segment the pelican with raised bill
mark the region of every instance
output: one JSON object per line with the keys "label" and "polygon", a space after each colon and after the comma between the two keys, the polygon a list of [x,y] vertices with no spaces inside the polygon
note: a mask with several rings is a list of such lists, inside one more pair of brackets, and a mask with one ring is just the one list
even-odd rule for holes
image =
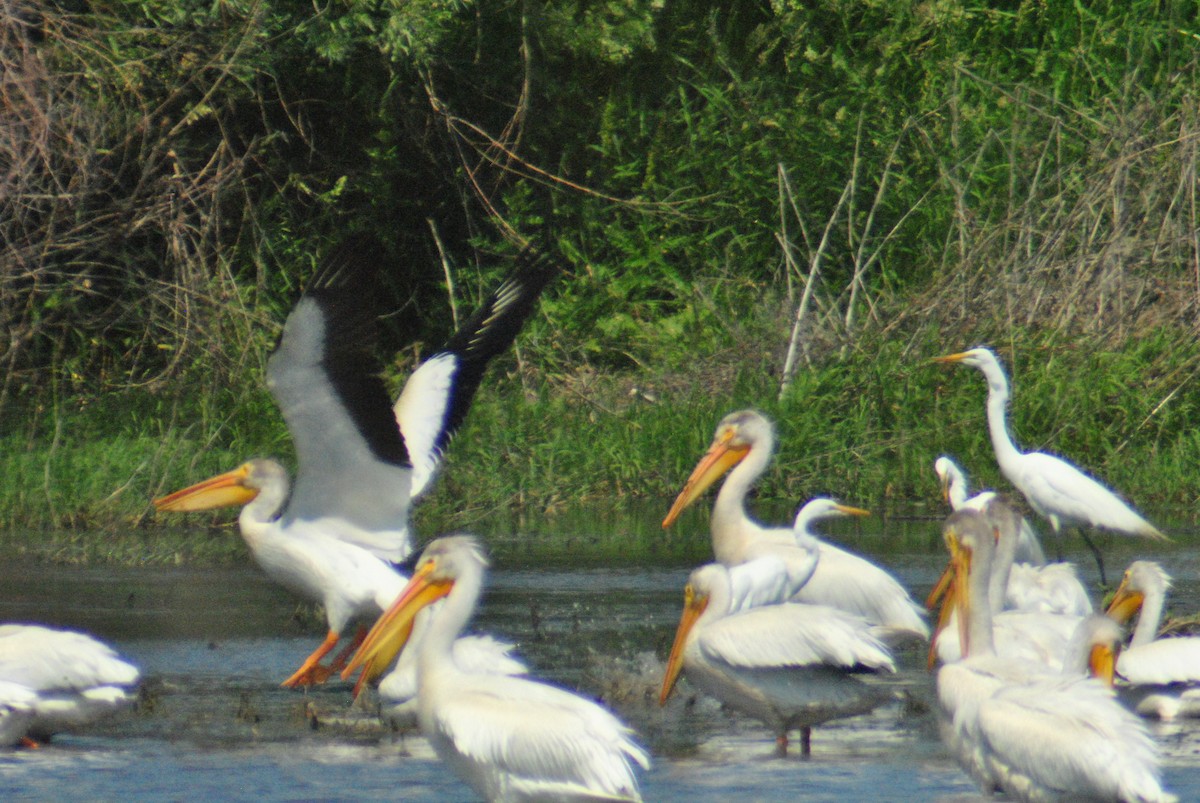
{"label": "pelican with raised bill", "polygon": [[297,480],[290,490],[287,471],[274,460],[260,459],[154,501],[159,511],[194,511],[241,504],[240,530],[255,559],[269,577],[303,598],[323,605],[329,628],[325,640],[283,685],[292,687],[322,682],[340,668],[366,632],[364,626],[328,667],[320,662],[336,648],[349,624],[371,621],[395,599],[407,580],[395,568],[413,550],[408,520],[411,504],[430,484],[444,448],[463,419],[491,358],[508,348],[558,267],[531,247],[524,250],[514,271],[447,343],[412,372],[393,410],[374,351],[378,338],[375,299],[379,296],[378,247],[356,239],[331,254],[287,319],[278,346],[267,362],[267,384],[283,415],[297,452]]}
{"label": "pelican with raised bill", "polygon": [[[936,362],[961,364],[978,368],[988,382],[987,419],[990,437],[1001,472],[1021,493],[1036,512],[1049,520],[1056,535],[1060,535],[1063,527],[1071,524],[1106,529],[1133,536],[1163,540],[1167,537],[1113,492],[1062,458],[1042,452],[1020,452],[1008,431],[1006,410],[1010,397],[1009,383],[1001,363],[991,350],[981,347],[936,358]],[[1085,533],[1080,531],[1095,557],[1102,581],[1106,585],[1102,555]]]}
{"label": "pelican with raised bill", "polygon": [[[750,517],[744,504],[749,490],[767,468],[776,444],[773,424],[757,410],[742,410],[727,415],[719,422],[711,446],[692,472],[664,520],[663,528],[673,525],[681,513],[720,478],[726,475],[713,507],[710,526],[714,556],[718,562],[730,568],[770,553],[789,566],[792,593],[804,601],[823,604],[861,616],[871,623],[888,629],[893,636],[928,638],[929,630],[922,610],[893,576],[878,566],[853,553],[815,537],[807,526],[819,517],[802,508],[793,527],[767,527]],[[831,515],[866,515],[867,511],[827,501],[835,508],[822,507],[821,518]],[[819,555],[814,570],[808,545],[814,545]]]}
{"label": "pelican with raised bill", "polygon": [[490,801],[541,800],[641,800],[633,765],[649,768],[649,755],[631,739],[631,731],[600,705],[560,688],[519,676],[464,671],[455,660],[452,645],[472,617],[482,592],[487,562],[479,542],[468,535],[438,538],[425,549],[410,582],[393,606],[381,616],[342,675],[346,678],[361,668],[365,675],[380,673],[404,647],[417,613],[438,600],[445,600],[432,616],[417,652],[417,712],[421,730],[444,762],[482,797]]}
{"label": "pelican with raised bill", "polygon": [[834,719],[866,713],[890,699],[884,689],[863,683],[862,675],[896,671],[889,649],[873,635],[871,626],[860,617],[826,606],[796,603],[735,607],[737,588],[745,583],[737,576],[755,568],[755,562],[728,568],[715,562],[692,571],[684,591],[684,608],[666,666],[659,701],[664,706],[682,673],[702,691],[768,725],[776,738],[776,755],[787,755],[790,731],[800,729],[802,755],[810,755],[812,727]]}
{"label": "pelican with raised bill", "polygon": [[1151,561],[1136,561],[1129,566],[1106,612],[1107,616],[1124,626],[1137,615],[1137,623],[1128,647],[1120,652],[1116,667],[1118,673],[1125,681],[1118,691],[1140,715],[1164,719],[1183,717],[1200,717],[1200,636],[1184,636],[1159,637],[1165,606],[1166,595],[1171,583],[1170,575],[1158,564]]}
{"label": "pelican with raised bill", "polygon": [[59,732],[77,731],[132,705],[136,700],[140,674],[137,668],[123,659],[109,646],[84,633],[28,624],[6,624],[0,627],[0,730],[6,740],[8,731],[24,730],[16,736],[44,742]]}

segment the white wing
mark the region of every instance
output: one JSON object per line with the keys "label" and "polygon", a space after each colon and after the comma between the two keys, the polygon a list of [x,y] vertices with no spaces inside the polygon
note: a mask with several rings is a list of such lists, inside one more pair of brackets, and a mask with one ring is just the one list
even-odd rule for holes
{"label": "white wing", "polygon": [[835,609],[814,605],[790,603],[759,608],[728,616],[706,625],[699,635],[698,645],[705,657],[736,667],[779,667],[825,665],[847,668],[858,666],[895,671],[892,658],[886,646],[871,634],[868,624],[860,618]]}
{"label": "white wing", "polygon": [[1178,637],[1174,638],[1161,638],[1147,644],[1128,648],[1119,654],[1116,667],[1119,674],[1131,683],[1137,685],[1162,685],[1176,683],[1200,683],[1200,637]]}
{"label": "white wing", "polygon": [[411,374],[393,408],[396,419],[405,441],[414,470],[411,494],[413,499],[418,498],[429,486],[436,473],[442,454],[438,444],[443,435],[445,416],[459,362],[455,354],[441,351],[425,361]]}
{"label": "white wing", "polygon": [[869,623],[918,634],[923,638],[929,637],[929,625],[924,619],[924,611],[911,598],[907,590],[886,571],[865,559],[825,542],[820,543],[820,555],[815,572],[798,594],[794,597],[795,601],[829,606],[861,616]]}
{"label": "white wing", "polygon": [[1109,489],[1064,460],[1045,453],[1033,452],[1019,456],[1017,476],[1009,478],[1022,492],[1034,508],[1047,517],[1055,515],[1066,522],[1077,522],[1100,528],[1107,528],[1131,534],[1162,538],[1162,534]]}
{"label": "white wing", "polygon": [[1089,595],[1079,579],[1074,566],[1068,563],[1059,563],[1037,566],[1021,563],[1014,563],[1009,576],[1005,602],[1008,608],[1022,611],[1087,616],[1094,611]]}
{"label": "white wing", "polygon": [[505,790],[515,798],[521,794],[566,799],[573,795],[598,797],[600,792],[615,799],[639,799],[632,763],[649,768],[649,756],[630,739],[631,732],[610,713],[598,705],[556,687],[519,678],[491,675],[462,675],[456,680],[454,693],[441,700],[434,713],[436,733],[450,744],[459,757],[442,757],[459,763],[468,777],[473,777],[495,791]]}

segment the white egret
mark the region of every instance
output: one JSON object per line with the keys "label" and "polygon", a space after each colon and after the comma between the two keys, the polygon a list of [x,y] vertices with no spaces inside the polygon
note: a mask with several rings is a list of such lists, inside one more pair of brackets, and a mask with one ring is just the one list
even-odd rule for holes
{"label": "white egret", "polygon": [[789,730],[800,729],[802,756],[811,753],[811,728],[827,721],[869,712],[889,698],[885,691],[862,682],[857,676],[864,672],[894,672],[893,660],[886,646],[872,634],[870,625],[861,618],[826,606],[796,603],[778,604],[732,610],[733,576],[743,567],[727,568],[721,564],[709,564],[692,571],[684,592],[684,609],[667,662],[659,703],[664,705],[682,672],[700,690],[765,723],[776,736],[777,754],[786,756]]}
{"label": "white egret", "polygon": [[[982,510],[985,504],[996,495],[994,491],[982,491],[974,495],[969,495],[969,484],[965,473],[961,467],[948,456],[942,455],[935,460],[934,469],[940,483],[944,499],[954,511],[967,507],[971,509]],[[1014,559],[1019,562],[1039,566],[1047,562],[1038,536],[1026,519],[1022,516],[1019,541]]]}
{"label": "white egret", "polygon": [[29,624],[0,624],[0,682],[19,685],[35,695],[33,701],[10,687],[8,691],[20,718],[24,716],[24,705],[31,708],[24,735],[37,740],[45,740],[60,732],[78,730],[131,705],[136,701],[140,674],[137,668],[120,658],[112,648],[86,634]]}
{"label": "white egret", "polygon": [[455,659],[451,645],[470,619],[481,595],[487,562],[477,540],[466,535],[436,539],[427,546],[407,587],[391,608],[381,616],[344,672],[344,677],[361,667],[366,673],[389,664],[410,635],[413,615],[429,604],[444,597],[445,603],[433,615],[417,653],[418,705],[419,725],[441,759],[480,795],[489,800],[640,800],[633,764],[650,767],[646,752],[632,741],[629,729],[600,705],[559,688],[518,676],[462,671]]}
{"label": "white egret", "polygon": [[377,254],[363,253],[359,242],[332,254],[287,319],[279,344],[267,363],[267,384],[285,419],[296,448],[299,474],[291,491],[285,469],[273,460],[253,460],[236,469],[154,501],[159,511],[191,511],[243,504],[238,523],[251,553],[268,576],[302,598],[324,605],[328,628],[326,639],[282,685],[293,687],[323,681],[340,668],[365,633],[365,626],[328,667],[320,662],[335,649],[350,623],[373,619],[393,601],[406,582],[393,565],[410,554],[409,513],[411,502],[429,485],[445,445],[463,419],[490,359],[510,345],[555,268],[527,249],[514,272],[446,344],[411,375],[393,411],[372,349],[376,340],[374,298],[378,295]]}
{"label": "white egret", "polygon": [[[953,513],[943,529],[955,569],[950,601],[958,610],[962,642],[968,646],[965,659],[941,667],[937,677],[938,698],[945,719],[943,735],[960,762],[987,795],[998,789],[1021,801],[1076,799],[1141,802],[1173,800],[1162,788],[1156,746],[1141,722],[1117,702],[1110,688],[1097,678],[1075,676],[1073,660],[1067,674],[1050,672],[1029,662],[998,657],[992,647],[991,606],[987,598],[994,537],[992,524],[978,512],[967,510]],[[1096,667],[1111,673],[1111,635],[1099,630],[1076,637]]]}
{"label": "white egret", "polygon": [[1137,614],[1138,620],[1128,647],[1119,654],[1116,671],[1132,688],[1122,689],[1122,697],[1129,697],[1138,714],[1165,719],[1185,716],[1200,717],[1200,636],[1158,637],[1171,578],[1159,564],[1149,561],[1136,561],[1129,566],[1106,612],[1108,616],[1124,626]]}
{"label": "white egret", "polygon": [[[929,630],[921,609],[891,575],[874,564],[846,550],[815,538],[806,527],[816,509],[802,511],[794,528],[764,526],[746,513],[745,502],[746,493],[767,467],[775,448],[774,426],[758,411],[744,410],[726,415],[719,424],[708,452],[696,466],[662,524],[667,527],[711,485],[728,472],[714,504],[710,525],[714,556],[718,562],[730,568],[766,554],[776,555],[790,567],[793,593],[801,593],[805,601],[823,603],[861,616],[873,624],[883,626],[893,633],[928,638]],[[845,515],[866,515],[866,511],[846,506],[824,507],[826,516],[832,510]],[[819,552],[815,570],[811,568],[810,544],[815,544]],[[804,542],[801,536],[807,536],[812,542]]]}
{"label": "white egret", "polygon": [[[936,358],[936,362],[959,363],[977,368],[984,374],[988,384],[987,415],[989,434],[1001,472],[1024,496],[1034,510],[1049,520],[1056,534],[1061,535],[1061,527],[1072,524],[1112,530],[1129,535],[1165,540],[1165,535],[1136,512],[1113,492],[1062,458],[1041,452],[1021,452],[1014,443],[1007,429],[1006,409],[1010,396],[1009,383],[999,360],[991,350],[981,347]],[[1106,583],[1102,555],[1083,532],[1085,539],[1096,558],[1102,583]]]}

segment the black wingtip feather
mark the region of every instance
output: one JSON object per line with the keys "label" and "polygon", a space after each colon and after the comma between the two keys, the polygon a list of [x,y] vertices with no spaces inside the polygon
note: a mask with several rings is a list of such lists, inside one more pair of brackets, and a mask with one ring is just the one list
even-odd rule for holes
{"label": "black wingtip feather", "polygon": [[348,238],[327,255],[304,294],[321,308],[325,327],[322,367],[350,415],[375,456],[384,462],[405,466],[410,465],[409,457],[392,411],[390,397],[381,375],[382,365],[377,354],[379,339],[379,300],[383,285],[379,271],[385,254],[379,241],[368,235],[355,235]]}
{"label": "black wingtip feather", "polygon": [[453,381],[450,405],[446,412],[445,423],[435,445],[438,450],[443,450],[464,419],[490,360],[508,349],[533,311],[542,291],[560,271],[560,263],[545,251],[531,244],[518,255],[513,271],[446,343],[439,353],[454,352],[459,362]]}

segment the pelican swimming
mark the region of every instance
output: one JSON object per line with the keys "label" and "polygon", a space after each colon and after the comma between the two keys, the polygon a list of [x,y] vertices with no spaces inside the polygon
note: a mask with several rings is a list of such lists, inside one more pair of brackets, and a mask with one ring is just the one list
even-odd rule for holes
{"label": "pelican swimming", "polygon": [[[1056,535],[1061,535],[1061,527],[1072,524],[1107,529],[1133,536],[1162,539],[1167,537],[1136,512],[1113,492],[1062,458],[1041,452],[1021,452],[1014,443],[1007,429],[1006,409],[1010,396],[1009,382],[998,359],[988,348],[975,348],[967,351],[935,358],[936,362],[959,363],[977,368],[983,373],[988,383],[987,418],[990,437],[1001,472],[1023,495],[1036,512],[1049,520]],[[1095,556],[1101,576],[1101,582],[1105,583],[1102,556],[1084,533],[1084,537]]]}
{"label": "pelican swimming", "polygon": [[1133,688],[1123,691],[1122,697],[1128,697],[1139,714],[1165,719],[1181,716],[1200,717],[1200,637],[1186,636],[1158,638],[1164,611],[1166,594],[1170,586],[1170,576],[1159,564],[1149,561],[1136,561],[1127,569],[1106,613],[1120,624],[1125,625],[1137,614],[1138,620],[1128,647],[1119,654],[1116,671]]}
{"label": "pelican swimming", "polygon": [[[942,666],[937,675],[937,694],[944,718],[942,735],[959,761],[987,795],[998,789],[1022,801],[1075,799],[1140,802],[1173,800],[1161,787],[1157,748],[1141,722],[1116,701],[1111,689],[1101,680],[1075,674],[1083,659],[1067,661],[1066,671],[1052,672],[1031,662],[997,656],[992,643],[991,606],[987,599],[994,537],[992,524],[979,512],[967,510],[953,513],[943,528],[955,573],[949,600],[958,610],[962,642],[968,645],[964,659]],[[1100,629],[1079,635],[1073,640],[1101,673],[1111,673],[1112,633]]]}
{"label": "pelican swimming", "polygon": [[[44,741],[59,732],[78,730],[131,705],[136,701],[140,674],[137,668],[119,657],[112,648],[86,634],[29,624],[0,624],[0,680],[7,688],[0,688],[0,708],[8,700],[17,720],[27,719],[22,736]],[[6,684],[14,684],[34,695],[32,699]]]}
{"label": "pelican swimming", "polygon": [[283,415],[296,448],[298,469],[295,486],[290,489],[286,470],[273,460],[260,459],[154,501],[159,511],[190,511],[243,504],[238,523],[251,553],[267,575],[297,595],[323,605],[329,629],[324,641],[283,684],[290,687],[322,682],[341,666],[364,633],[364,627],[329,667],[321,664],[352,622],[373,619],[393,601],[407,581],[393,565],[410,554],[409,513],[411,502],[428,487],[445,445],[462,420],[490,359],[510,345],[554,270],[552,264],[527,248],[513,273],[445,345],[412,373],[393,410],[372,350],[377,339],[374,300],[379,292],[375,253],[364,253],[362,243],[354,242],[331,255],[287,319],[279,343],[267,364],[267,384]]}
{"label": "pelican swimming", "polygon": [[895,672],[894,663],[887,647],[872,634],[870,625],[862,618],[825,606],[795,602],[732,610],[734,577],[744,566],[729,568],[715,562],[692,571],[684,591],[684,609],[666,665],[659,704],[665,704],[681,673],[702,691],[765,723],[775,734],[778,755],[786,755],[789,730],[800,729],[802,756],[810,753],[811,727],[833,719],[867,713],[888,699],[887,693],[858,679],[865,672]]}
{"label": "pelican swimming", "polygon": [[649,755],[631,739],[631,731],[600,705],[557,687],[518,676],[463,671],[455,659],[451,645],[473,615],[482,591],[487,563],[478,540],[468,536],[451,536],[432,541],[422,554],[412,578],[399,599],[379,619],[344,672],[345,677],[360,668],[367,672],[389,664],[410,635],[413,615],[432,602],[444,598],[444,604],[434,612],[417,653],[417,710],[421,729],[443,761],[486,800],[640,800],[633,764],[649,768]]}
{"label": "pelican swimming", "polygon": [[[888,572],[852,553],[812,536],[807,527],[810,515],[800,516],[797,528],[767,527],[748,516],[745,507],[746,493],[766,469],[775,445],[774,425],[761,414],[750,409],[726,415],[718,425],[711,447],[693,471],[662,524],[668,528],[678,516],[718,479],[728,472],[714,504],[710,525],[714,556],[719,563],[731,567],[768,553],[778,555],[791,567],[794,588],[806,601],[829,605],[858,615],[897,634],[909,634],[927,639],[930,630],[920,607]],[[807,534],[817,546],[820,554],[815,569],[807,568],[808,553],[802,544],[797,550],[797,534]],[[842,514],[861,515],[867,511],[841,506]]]}

